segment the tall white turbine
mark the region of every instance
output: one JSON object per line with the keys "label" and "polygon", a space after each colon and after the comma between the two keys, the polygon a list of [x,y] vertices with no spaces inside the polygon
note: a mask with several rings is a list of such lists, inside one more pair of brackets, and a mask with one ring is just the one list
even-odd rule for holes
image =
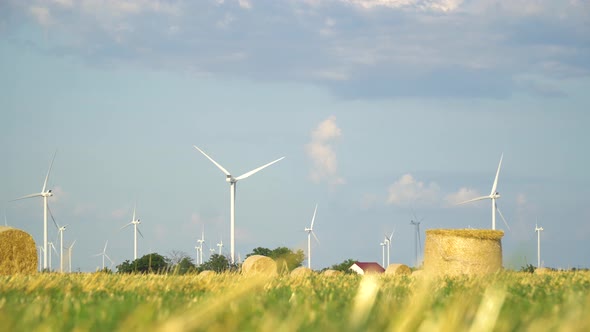
{"label": "tall white turbine", "polygon": [[303,230],[309,234],[307,234],[308,240],[308,260],[307,258],[308,264],[308,268],[311,269],[311,235],[314,235],[313,236],[319,245],[319,240],[316,235],[313,231],[313,227],[317,211],[317,209],[318,205],[316,204],[311,222],[310,226],[308,229],[307,227]]}
{"label": "tall white turbine", "polygon": [[104,248],[102,252],[95,255],[93,257],[102,256],[102,270],[106,269],[105,268],[105,256],[111,263],[111,265],[114,264],[114,263],[110,257],[106,254],[106,250],[108,243],[108,239],[105,243],[105,244]]}
{"label": "tall white turbine", "polygon": [[203,245],[205,241],[204,232],[204,225],[202,229],[202,234],[201,238],[197,240],[198,244],[198,260],[197,264],[203,264]]}
{"label": "tall white turbine", "polygon": [[54,154],[49,167],[41,192],[20,197],[12,201],[41,196],[39,197],[43,197],[44,222],[43,227],[44,227],[43,248],[44,248],[43,255],[43,268],[46,269],[48,268],[48,252],[49,254],[47,231],[47,224],[48,202],[48,198],[53,196],[52,191],[47,189],[47,183],[57,151]]}
{"label": "tall white turbine", "polygon": [[143,238],[142,232],[138,229],[138,225],[141,223],[139,219],[136,219],[136,206],[134,206],[132,221],[129,223],[121,227],[121,229],[125,228],[131,225],[133,225],[134,229],[134,260],[138,259],[137,258],[137,234],[139,233],[142,238]]}
{"label": "tall white turbine", "polygon": [[56,222],[54,217],[50,209],[48,209],[49,213],[54,224],[58,231],[58,234],[60,238],[60,254],[59,252],[60,258],[60,272],[64,273],[63,272],[63,233],[69,225],[67,224],[63,226],[58,226],[60,225]]}
{"label": "tall white turbine", "polygon": [[499,208],[498,208],[496,200],[501,197],[497,189],[499,175],[503,158],[503,154],[502,153],[500,160],[494,182],[491,190],[490,195],[477,197],[457,204],[459,205],[475,201],[487,199],[491,199],[492,205],[492,229],[495,230],[496,228],[496,211],[498,212],[505,224],[509,231],[510,229],[507,223]]}
{"label": "tall white turbine", "polygon": [[66,248],[68,252],[68,257],[69,273],[73,272],[72,271],[72,251],[74,246],[76,242],[76,240],[74,240],[72,244],[68,247],[66,247]]}
{"label": "tall white turbine", "polygon": [[390,251],[392,238],[395,232],[395,228],[389,236],[388,237],[386,233],[385,236],[384,243],[386,244],[387,248],[387,268],[390,264]]}
{"label": "tall white turbine", "polygon": [[255,169],[241,175],[237,177],[234,177],[224,168],[209,156],[202,150],[196,146],[193,147],[200,152],[208,159],[226,175],[226,180],[230,185],[230,249],[231,263],[234,264],[235,262],[235,231],[234,227],[235,223],[235,207],[236,185],[238,181],[246,178],[275,163],[285,158],[284,156],[280,158]]}
{"label": "tall white turbine", "polygon": [[540,254],[541,256],[540,247],[540,235],[542,231],[544,231],[543,227],[538,227],[537,223],[535,226],[535,232],[537,232],[538,238],[538,261],[537,268],[540,268],[541,266],[541,261]]}
{"label": "tall white turbine", "polygon": [[39,248],[39,271],[42,272],[43,270],[43,263],[42,259],[43,255],[41,254],[45,251],[44,250],[43,246],[38,246]]}

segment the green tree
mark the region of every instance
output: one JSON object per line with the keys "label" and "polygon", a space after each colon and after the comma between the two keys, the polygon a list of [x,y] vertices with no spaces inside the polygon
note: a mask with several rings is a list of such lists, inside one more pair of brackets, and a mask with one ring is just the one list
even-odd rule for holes
{"label": "green tree", "polygon": [[269,257],[276,261],[278,267],[281,272],[287,272],[292,270],[301,265],[305,257],[304,253],[300,249],[294,252],[294,251],[286,247],[278,247],[273,250],[266,248],[258,247],[254,249],[252,253],[247,255],[247,257],[254,255],[260,255],[264,256]]}
{"label": "green tree", "polygon": [[164,273],[168,271],[167,258],[159,254],[155,253],[151,253],[143,256],[131,262],[129,260],[125,260],[124,262],[117,266],[118,273]]}
{"label": "green tree", "polygon": [[253,249],[252,253],[246,255],[246,257],[248,257],[254,255],[260,255],[268,257],[271,257],[272,251],[271,249],[260,247],[256,247],[258,248]]}
{"label": "green tree", "polygon": [[341,263],[332,265],[329,269],[340,271],[342,271],[345,273],[355,273],[349,268],[358,260],[352,259],[347,259],[342,262]]}
{"label": "green tree", "polygon": [[217,272],[222,272],[227,270],[230,269],[230,265],[229,261],[225,256],[217,254],[214,254],[209,258],[210,259],[199,266],[199,270],[202,271],[207,270],[211,270]]}

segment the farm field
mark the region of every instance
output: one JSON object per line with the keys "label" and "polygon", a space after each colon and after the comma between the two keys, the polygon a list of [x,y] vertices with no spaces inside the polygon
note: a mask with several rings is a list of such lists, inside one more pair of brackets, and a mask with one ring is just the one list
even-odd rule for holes
{"label": "farm field", "polygon": [[303,277],[280,276],[275,278],[247,277],[232,273],[212,275],[127,275],[98,273],[76,274],[39,274],[27,276],[0,276],[0,330],[5,331],[222,331],[481,331],[590,331],[590,272],[556,272],[539,275],[527,273],[504,272],[484,277],[433,278],[376,276],[363,277],[355,275],[325,276],[319,274]]}

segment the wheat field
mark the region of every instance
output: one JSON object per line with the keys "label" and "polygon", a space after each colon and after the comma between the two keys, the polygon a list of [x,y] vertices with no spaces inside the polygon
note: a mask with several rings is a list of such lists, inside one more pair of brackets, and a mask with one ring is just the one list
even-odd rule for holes
{"label": "wheat field", "polygon": [[0,276],[0,330],[7,331],[309,331],[590,331],[590,272],[557,272],[541,275],[516,272],[503,272],[483,277],[441,277],[433,278],[379,275],[362,277],[355,275],[325,276],[315,274],[304,276],[248,277],[234,273],[203,276],[195,275],[126,275],[99,273],[69,274],[48,273],[31,275]]}

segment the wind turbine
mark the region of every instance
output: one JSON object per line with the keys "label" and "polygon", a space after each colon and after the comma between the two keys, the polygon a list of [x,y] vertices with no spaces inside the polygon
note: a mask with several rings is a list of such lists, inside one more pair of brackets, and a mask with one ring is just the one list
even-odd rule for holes
{"label": "wind turbine", "polygon": [[50,209],[48,209],[52,220],[54,224],[58,231],[58,233],[60,237],[60,254],[59,252],[60,258],[60,272],[63,272],[63,233],[67,227],[69,225],[68,224],[61,226],[56,222],[52,213]]}
{"label": "wind turbine", "polygon": [[308,242],[308,268],[311,269],[311,235],[313,235],[313,236],[319,245],[319,240],[316,235],[313,231],[313,227],[317,211],[317,209],[318,205],[316,204],[313,215],[311,223],[309,228],[305,227],[304,231],[307,232]]}
{"label": "wind turbine", "polygon": [[221,242],[216,244],[219,249],[219,255],[222,255],[223,242],[221,238],[220,241]]}
{"label": "wind turbine", "polygon": [[538,227],[537,223],[536,222],[535,228],[535,232],[537,232],[538,238],[538,263],[537,267],[539,268],[541,267],[540,250],[540,235],[542,231],[544,231],[543,227]]}
{"label": "wind turbine", "polygon": [[255,169],[241,175],[237,177],[234,177],[224,168],[209,156],[201,149],[194,145],[194,148],[200,152],[208,159],[226,175],[226,180],[230,185],[230,249],[231,263],[234,264],[235,262],[235,231],[234,227],[235,223],[235,207],[236,185],[238,181],[246,178],[275,163],[285,158],[284,156],[280,158]]}
{"label": "wind turbine", "polygon": [[380,245],[382,248],[382,265],[384,268],[385,264],[385,248],[386,244],[385,242],[381,242]]}
{"label": "wind turbine", "polygon": [[[52,267],[52,255],[50,250],[49,255],[49,271],[51,271]],[[58,254],[53,243],[54,242],[48,242],[49,247],[56,253],[56,255]]]}
{"label": "wind turbine", "polygon": [[136,219],[136,206],[134,206],[132,221],[120,228],[123,229],[131,225],[135,226],[134,227],[134,260],[138,259],[137,258],[137,234],[139,231],[139,233],[143,239],[143,236],[141,232],[138,228],[138,225],[141,223],[139,219]]}
{"label": "wind turbine", "polygon": [[395,232],[395,228],[390,235],[389,234],[389,238],[386,233],[385,236],[384,243],[386,244],[387,248],[387,266],[391,265],[390,264],[390,253],[391,241],[393,236]]}
{"label": "wind turbine", "polygon": [[102,270],[106,269],[105,268],[105,256],[111,263],[111,265],[114,264],[114,263],[110,257],[106,254],[106,250],[108,243],[108,239],[105,243],[105,244],[104,248],[102,252],[95,255],[93,257],[102,256]]}
{"label": "wind turbine", "polygon": [[47,270],[48,264],[48,257],[47,257],[49,249],[48,249],[47,226],[48,199],[49,197],[53,196],[52,190],[47,190],[47,184],[50,173],[57,151],[54,154],[49,167],[41,192],[33,194],[26,195],[13,200],[12,201],[40,196],[43,197],[44,222],[44,226],[43,249],[44,247],[43,255],[44,259],[43,260],[43,268]]}
{"label": "wind turbine", "polygon": [[43,271],[42,257],[44,257],[40,254],[45,251],[44,250],[43,246],[38,246],[39,248],[39,270],[42,271]]}
{"label": "wind turbine", "polygon": [[[203,264],[203,243],[205,242],[204,233],[204,227],[203,225],[202,231],[202,235],[201,239],[198,239],[197,242],[199,243],[197,248],[198,248],[198,254],[197,261],[198,264]],[[200,260],[200,263],[199,262]]]}
{"label": "wind turbine", "polygon": [[415,226],[415,248],[416,266],[420,265],[419,264],[419,252],[421,249],[420,229],[420,225],[423,219],[417,220],[417,219],[414,213],[413,215],[415,220],[411,220],[410,224]]}
{"label": "wind turbine", "polygon": [[496,200],[500,198],[500,194],[496,191],[497,189],[498,180],[502,162],[503,158],[503,154],[502,153],[500,160],[494,182],[491,190],[490,195],[477,197],[457,204],[459,205],[475,201],[487,199],[491,199],[492,203],[492,229],[495,230],[496,228],[496,211],[498,212],[508,229],[509,231],[510,229],[505,219],[497,205]]}
{"label": "wind turbine", "polygon": [[76,241],[75,239],[72,244],[70,246],[66,248],[68,251],[68,255],[69,273],[73,272],[72,271],[71,257],[73,246],[75,245]]}

